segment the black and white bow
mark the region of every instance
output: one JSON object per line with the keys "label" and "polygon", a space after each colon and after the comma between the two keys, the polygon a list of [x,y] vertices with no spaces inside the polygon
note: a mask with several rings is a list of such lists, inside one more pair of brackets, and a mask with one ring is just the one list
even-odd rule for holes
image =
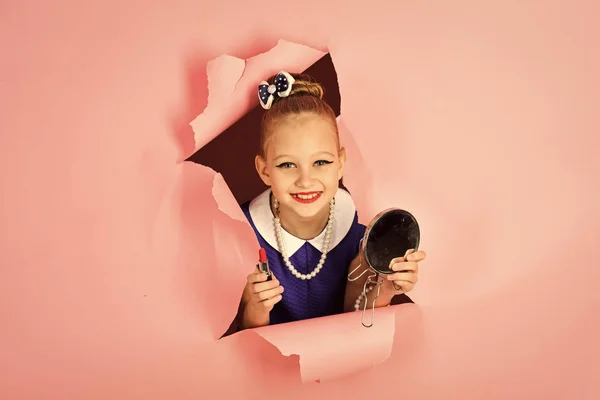
{"label": "black and white bow", "polygon": [[288,73],[284,71],[280,71],[276,76],[273,84],[269,85],[269,83],[265,81],[261,82],[258,87],[258,95],[261,106],[265,109],[270,109],[274,99],[274,95],[276,94],[280,97],[287,97],[291,93],[292,85],[295,81],[293,77]]}

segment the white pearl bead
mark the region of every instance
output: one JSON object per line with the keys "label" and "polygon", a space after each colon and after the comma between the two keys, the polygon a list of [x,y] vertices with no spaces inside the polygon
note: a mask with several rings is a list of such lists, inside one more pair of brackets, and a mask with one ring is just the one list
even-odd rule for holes
{"label": "white pearl bead", "polygon": [[366,288],[365,287],[364,293],[361,293],[358,297],[355,303],[355,310],[358,310],[360,306],[360,304],[363,300],[367,301],[367,297],[366,295],[372,291],[375,287],[377,283],[374,283],[372,284]]}

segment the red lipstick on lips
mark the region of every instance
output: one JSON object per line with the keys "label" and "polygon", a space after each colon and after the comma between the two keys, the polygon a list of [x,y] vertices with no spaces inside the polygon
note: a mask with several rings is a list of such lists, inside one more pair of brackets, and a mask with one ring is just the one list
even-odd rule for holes
{"label": "red lipstick on lips", "polygon": [[[323,192],[303,192],[299,193],[296,193],[291,195],[293,199],[294,199],[299,202],[305,204],[312,203],[319,199],[321,197],[322,193]],[[296,196],[297,195],[313,195],[316,194],[314,197],[307,199],[303,199]]]}

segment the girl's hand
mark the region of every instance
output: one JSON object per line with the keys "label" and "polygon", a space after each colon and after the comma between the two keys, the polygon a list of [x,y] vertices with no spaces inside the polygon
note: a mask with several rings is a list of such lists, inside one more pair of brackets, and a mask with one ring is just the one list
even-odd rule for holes
{"label": "girl's hand", "polygon": [[284,289],[274,275],[272,281],[267,281],[267,276],[262,272],[257,267],[255,271],[247,277],[247,282],[242,296],[244,305],[242,324],[243,328],[253,328],[268,325],[270,321],[269,314],[275,304],[279,302],[282,298],[282,293]]}
{"label": "girl's hand", "polygon": [[415,252],[413,248],[406,252],[405,256],[393,259],[390,264],[390,268],[397,272],[387,275],[382,275],[386,282],[382,286],[382,290],[393,295],[397,295],[410,292],[414,287],[418,280],[418,263],[426,258],[426,253],[422,251]]}

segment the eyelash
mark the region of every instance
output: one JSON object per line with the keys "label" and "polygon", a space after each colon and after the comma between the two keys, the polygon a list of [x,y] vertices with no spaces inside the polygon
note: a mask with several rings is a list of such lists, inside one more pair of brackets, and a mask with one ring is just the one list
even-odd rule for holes
{"label": "eyelash", "polygon": [[[318,160],[314,163],[318,166],[322,166],[326,165],[334,163],[332,162],[334,161],[322,160]],[[290,162],[285,162],[275,166],[278,168],[290,168],[292,167],[287,167],[285,166],[289,165],[293,166],[294,164]],[[317,163],[322,163],[320,164]]]}

